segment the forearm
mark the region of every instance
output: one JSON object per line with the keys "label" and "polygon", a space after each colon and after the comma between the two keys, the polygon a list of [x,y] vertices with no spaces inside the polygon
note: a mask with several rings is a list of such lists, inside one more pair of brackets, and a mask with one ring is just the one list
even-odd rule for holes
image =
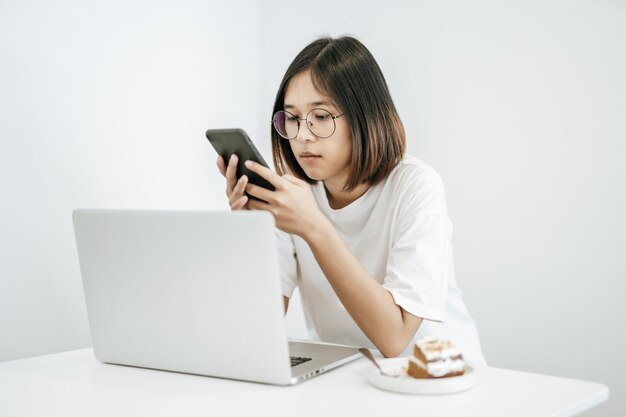
{"label": "forearm", "polygon": [[403,351],[414,335],[421,320],[416,325],[415,316],[410,326],[405,319],[408,314],[395,304],[393,297],[381,284],[374,279],[353,254],[329,222],[324,218],[305,238],[318,263],[341,302],[359,327],[384,356],[396,356]]}

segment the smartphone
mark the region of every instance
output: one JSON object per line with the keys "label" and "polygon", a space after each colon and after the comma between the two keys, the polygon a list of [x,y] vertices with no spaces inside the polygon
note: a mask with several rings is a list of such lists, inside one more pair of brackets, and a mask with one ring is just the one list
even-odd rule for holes
{"label": "smartphone", "polygon": [[210,129],[206,131],[206,137],[217,152],[223,159],[227,166],[232,154],[236,154],[238,158],[236,173],[237,180],[244,174],[248,177],[249,183],[274,191],[275,187],[270,183],[260,176],[246,168],[244,164],[246,160],[251,160],[269,168],[267,164],[262,157],[244,130],[240,129]]}

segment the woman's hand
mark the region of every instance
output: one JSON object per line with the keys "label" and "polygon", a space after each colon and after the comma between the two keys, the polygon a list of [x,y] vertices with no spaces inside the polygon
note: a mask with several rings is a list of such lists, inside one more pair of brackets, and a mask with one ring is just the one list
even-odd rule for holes
{"label": "woman's hand", "polygon": [[226,166],[223,158],[218,155],[217,161],[217,165],[220,172],[226,179],[227,183],[226,194],[228,198],[231,210],[247,210],[248,208],[246,204],[248,201],[248,197],[244,194],[245,188],[248,183],[248,179],[246,175],[241,176],[239,180],[236,179],[236,171],[238,158],[234,153],[229,160],[228,166]]}
{"label": "woman's hand", "polygon": [[247,205],[250,209],[270,211],[274,216],[277,227],[287,233],[294,234],[308,241],[308,236],[316,230],[328,220],[320,211],[308,183],[290,175],[280,176],[269,169],[252,161],[246,161],[246,167],[271,183],[275,188],[274,192],[250,183],[245,186],[245,191],[252,196],[264,201],[252,199],[248,201]]}

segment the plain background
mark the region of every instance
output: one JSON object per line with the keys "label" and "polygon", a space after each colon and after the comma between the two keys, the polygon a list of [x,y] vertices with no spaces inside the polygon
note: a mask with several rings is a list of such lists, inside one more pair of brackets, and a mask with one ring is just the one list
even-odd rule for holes
{"label": "plain background", "polygon": [[[489,365],[600,382],[610,386],[611,400],[585,415],[614,416],[626,411],[624,304],[626,268],[625,178],[626,127],[626,2],[620,1],[430,1],[404,2],[318,1],[309,5],[272,1],[151,1],[113,2],[0,0],[0,361],[87,347],[90,341],[71,221],[71,212],[76,207],[174,209],[227,209],[223,182],[215,167],[215,157],[203,134],[208,127],[243,127],[269,160],[269,123],[274,95],[287,65],[305,45],[321,34],[352,34],[364,42],[379,62],[407,131],[409,152],[436,168],[446,183],[449,213],[454,225],[455,266],[467,305],[477,323]],[[298,303],[294,301],[287,321],[290,335],[307,337]]]}

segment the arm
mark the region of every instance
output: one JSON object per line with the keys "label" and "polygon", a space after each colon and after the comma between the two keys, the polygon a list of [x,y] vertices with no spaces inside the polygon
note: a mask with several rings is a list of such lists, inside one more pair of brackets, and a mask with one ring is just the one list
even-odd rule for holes
{"label": "arm", "polygon": [[[226,193],[232,210],[246,210],[249,208],[246,205],[248,198],[244,193],[245,188],[247,184],[248,178],[244,175],[238,181],[236,178],[236,169],[238,158],[234,153],[227,165],[220,155],[217,158],[217,165],[220,172],[225,178],[227,181],[227,186]],[[283,295],[285,316],[287,314],[289,302],[289,298]]]}
{"label": "arm", "polygon": [[248,183],[245,190],[250,194],[262,200],[249,200],[248,205],[250,209],[270,211],[275,217],[277,227],[287,233],[298,235],[307,242],[321,268],[338,297],[358,326],[384,356],[391,357],[402,353],[417,331],[423,319],[408,313],[396,304],[390,293],[367,272],[345,244],[326,217],[320,212],[307,183],[289,175],[279,176],[267,168],[247,161],[247,166],[270,182],[276,187],[276,191],[272,192]]}
{"label": "arm", "polygon": [[389,292],[369,274],[355,257],[329,222],[325,218],[318,220],[317,225],[309,230],[303,237],[310,247],[320,267],[339,298],[359,327],[385,357],[397,356],[403,352],[414,336],[422,322],[421,318],[412,315],[397,305]]}

